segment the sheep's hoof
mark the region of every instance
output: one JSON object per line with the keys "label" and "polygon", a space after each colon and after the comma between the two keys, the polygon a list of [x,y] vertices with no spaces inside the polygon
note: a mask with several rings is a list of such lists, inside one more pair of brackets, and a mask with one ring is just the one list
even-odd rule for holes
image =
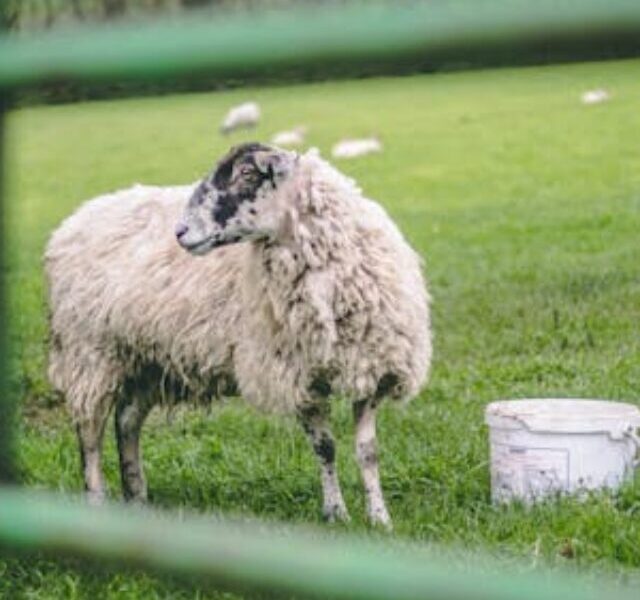
{"label": "sheep's hoof", "polygon": [[344,505],[339,505],[335,504],[324,508],[323,511],[323,520],[328,523],[349,523],[351,519],[347,509]]}
{"label": "sheep's hoof", "polygon": [[90,506],[99,507],[104,505],[106,500],[106,494],[104,490],[99,490],[95,491],[86,491],[86,498],[87,502]]}
{"label": "sheep's hoof", "polygon": [[148,499],[146,494],[138,494],[136,495],[128,495],[130,496],[125,495],[124,500],[128,505],[137,506],[143,506],[148,503]]}
{"label": "sheep's hoof", "polygon": [[124,501],[128,504],[137,505],[146,505],[148,500],[148,495],[146,483],[144,480],[135,480],[132,482],[125,482],[123,485],[122,492]]}
{"label": "sheep's hoof", "polygon": [[383,511],[376,511],[369,514],[369,520],[372,527],[391,533],[393,530],[393,525],[390,517],[387,511],[385,510]]}

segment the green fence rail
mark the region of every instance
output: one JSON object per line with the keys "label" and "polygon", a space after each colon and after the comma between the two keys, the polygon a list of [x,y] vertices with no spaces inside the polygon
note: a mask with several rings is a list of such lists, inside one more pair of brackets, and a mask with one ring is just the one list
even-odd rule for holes
{"label": "green fence rail", "polygon": [[30,495],[22,491],[6,489],[0,492],[0,546],[28,551],[44,551],[53,556],[82,556],[100,563],[107,561],[130,567],[143,567],[172,574],[186,581],[208,582],[222,588],[271,591],[280,597],[293,595],[351,600],[517,600],[600,600],[607,598],[622,600],[637,600],[637,594],[602,586],[586,585],[584,581],[568,576],[541,577],[530,574],[510,575],[496,563],[457,568],[440,556],[417,546],[392,546],[335,534],[331,536],[301,528],[279,528],[262,524],[235,524],[194,517],[180,521],[170,519],[165,515],[120,508],[98,509],[50,495]]}
{"label": "green fence rail", "polygon": [[[496,49],[507,52],[535,47],[570,47],[574,44],[608,45],[640,40],[640,2],[636,0],[454,0],[394,6],[374,4],[328,10],[310,9],[194,19],[144,26],[123,25],[113,28],[33,35],[6,35],[0,38],[0,146],[6,95],[21,87],[52,81],[109,81],[117,78],[150,79],[198,73],[235,76],[255,72],[267,66],[273,71],[289,65],[320,64],[374,59],[399,60],[409,56],[469,58],[481,50]],[[423,549],[393,550],[385,542],[367,542],[349,537],[270,528],[264,525],[243,526],[203,519],[178,520],[115,506],[99,510],[55,496],[0,487],[0,551],[45,552],[52,556],[69,555],[154,569],[191,580],[195,575],[223,587],[332,598],[393,599],[560,600],[613,598],[624,600],[632,596],[616,588],[600,588],[563,576],[507,575],[496,566],[490,569],[473,567],[458,572]],[[13,472],[11,436],[13,417],[4,370],[0,375],[0,482],[11,480]],[[4,366],[6,339],[6,303],[0,303],[0,367]],[[2,189],[2,173],[0,164],[0,201]]]}
{"label": "green fence rail", "polygon": [[91,81],[118,78],[156,78],[164,76],[205,72],[211,75],[238,74],[292,65],[378,59],[391,60],[409,56],[432,57],[435,62],[443,55],[471,58],[479,51],[498,49],[508,52],[536,47],[553,48],[588,42],[591,46],[617,44],[624,40],[640,41],[640,1],[631,0],[453,0],[436,2],[361,5],[340,10],[306,9],[201,18],[141,27],[137,25],[25,36],[13,36],[0,39],[0,87],[14,87],[54,80]]}

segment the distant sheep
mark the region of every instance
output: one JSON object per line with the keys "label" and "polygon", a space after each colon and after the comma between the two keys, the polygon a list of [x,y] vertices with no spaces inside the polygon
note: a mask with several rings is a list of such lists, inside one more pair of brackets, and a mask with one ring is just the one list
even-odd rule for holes
{"label": "distant sheep", "polygon": [[296,147],[304,144],[306,132],[306,128],[301,126],[291,130],[278,132],[271,139],[271,143],[277,146],[284,147]]}
{"label": "distant sheep", "polygon": [[261,116],[261,111],[259,105],[254,102],[246,102],[230,109],[223,121],[220,127],[221,133],[225,135],[237,129],[244,128],[253,128],[259,123]]}
{"label": "distant sheep", "polygon": [[601,89],[596,89],[585,92],[581,97],[582,103],[587,105],[598,104],[606,101],[610,99],[610,94],[607,90]]}
{"label": "distant sheep", "polygon": [[382,152],[382,143],[376,138],[366,138],[364,139],[345,139],[336,144],[332,149],[332,156],[335,158],[353,158],[366,155],[372,153]]}
{"label": "distant sheep", "polygon": [[79,436],[85,484],[91,501],[100,501],[106,494],[100,459],[106,419],[114,408],[123,492],[127,499],[145,500],[147,492],[140,458],[139,433],[148,412],[159,402],[195,401],[239,393],[255,407],[297,415],[319,459],[326,519],[349,520],[336,472],[335,446],[329,423],[331,400],[338,395],[352,402],[356,423],[355,446],[366,492],[368,515],[372,522],[391,526],[379,481],[375,426],[376,408],[385,397],[400,401],[414,396],[426,382],[431,356],[431,339],[427,292],[419,258],[381,207],[363,196],[358,187],[312,151],[302,155],[259,144],[246,144],[232,149],[199,184],[185,187],[135,187],[86,202],[53,233],[44,255],[51,313],[50,380],[65,396]]}

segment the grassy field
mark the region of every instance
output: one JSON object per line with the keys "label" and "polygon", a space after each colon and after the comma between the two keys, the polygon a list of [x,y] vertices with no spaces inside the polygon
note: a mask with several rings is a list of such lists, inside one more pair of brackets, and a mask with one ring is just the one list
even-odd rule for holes
{"label": "grassy field", "polygon": [[[637,578],[640,561],[640,480],[613,497],[595,497],[581,504],[566,499],[532,509],[491,507],[489,493],[487,432],[482,420],[485,403],[499,398],[571,396],[619,399],[640,404],[640,61],[629,61],[324,84],[27,109],[9,114],[8,278],[11,297],[12,383],[21,405],[20,465],[25,484],[70,492],[82,489],[75,438],[62,406],[46,382],[46,318],[40,257],[48,235],[83,199],[137,182],[168,184],[192,181],[202,175],[231,143],[249,138],[266,139],[280,129],[303,123],[310,127],[309,142],[327,155],[333,142],[344,136],[379,134],[386,147],[382,154],[339,164],[374,198],[384,204],[425,259],[432,292],[436,341],[433,374],[429,387],[403,411],[385,407],[379,419],[383,484],[398,537],[488,551],[502,560],[609,573],[622,582]],[[259,415],[236,400],[207,411],[177,411],[171,419],[159,413],[148,424],[143,442],[153,504],[316,524],[320,521],[320,490],[315,461],[294,421]],[[135,573],[80,572],[73,563],[56,564],[43,559],[0,562],[0,598],[227,597],[199,589],[185,591],[153,577]],[[352,454],[350,410],[338,402],[334,417],[344,492],[354,520],[352,530],[366,531],[358,473]],[[256,131],[222,140],[215,128],[228,107],[249,97],[262,103],[264,122]],[[614,94],[610,103],[586,107],[578,101],[583,90],[603,86]],[[113,494],[119,494],[115,447],[109,430],[105,468]]]}

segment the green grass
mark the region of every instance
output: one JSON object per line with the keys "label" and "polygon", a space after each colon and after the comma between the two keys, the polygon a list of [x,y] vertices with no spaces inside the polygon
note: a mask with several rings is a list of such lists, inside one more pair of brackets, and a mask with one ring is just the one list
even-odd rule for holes
{"label": "green grass", "polygon": [[[49,232],[85,198],[137,182],[168,184],[192,181],[205,172],[230,143],[249,138],[266,139],[277,130],[299,124],[310,126],[309,141],[327,155],[332,143],[344,136],[379,134],[386,147],[382,154],[339,164],[373,197],[384,204],[425,259],[432,292],[436,340],[432,382],[405,410],[383,409],[380,420],[383,483],[398,537],[487,551],[504,561],[519,559],[526,565],[570,566],[591,574],[607,572],[622,580],[636,577],[640,562],[640,480],[627,486],[618,496],[549,503],[531,510],[491,507],[489,493],[487,432],[482,420],[485,403],[500,398],[552,396],[600,397],[640,403],[640,97],[639,60],[335,83],[28,109],[9,114],[8,278],[11,297],[12,383],[21,401],[20,465],[25,484],[67,491],[80,491],[79,460],[72,428],[46,381],[46,321],[40,257]],[[262,518],[319,523],[320,489],[314,460],[295,422],[257,414],[237,401],[205,411],[178,411],[172,421],[159,414],[148,424],[143,442],[152,502],[159,506],[256,515]],[[82,573],[74,563],[56,564],[43,559],[0,562],[0,596],[37,598],[140,597],[224,597],[197,589],[185,590],[145,574]],[[353,457],[349,409],[340,403],[334,411],[342,481],[356,530],[364,531],[363,498]],[[215,131],[226,108],[249,97],[261,103],[265,119],[257,131],[222,139]],[[578,100],[583,90],[603,86],[614,96],[607,104],[585,107]],[[119,494],[115,449],[109,430],[105,468],[113,494]]]}

